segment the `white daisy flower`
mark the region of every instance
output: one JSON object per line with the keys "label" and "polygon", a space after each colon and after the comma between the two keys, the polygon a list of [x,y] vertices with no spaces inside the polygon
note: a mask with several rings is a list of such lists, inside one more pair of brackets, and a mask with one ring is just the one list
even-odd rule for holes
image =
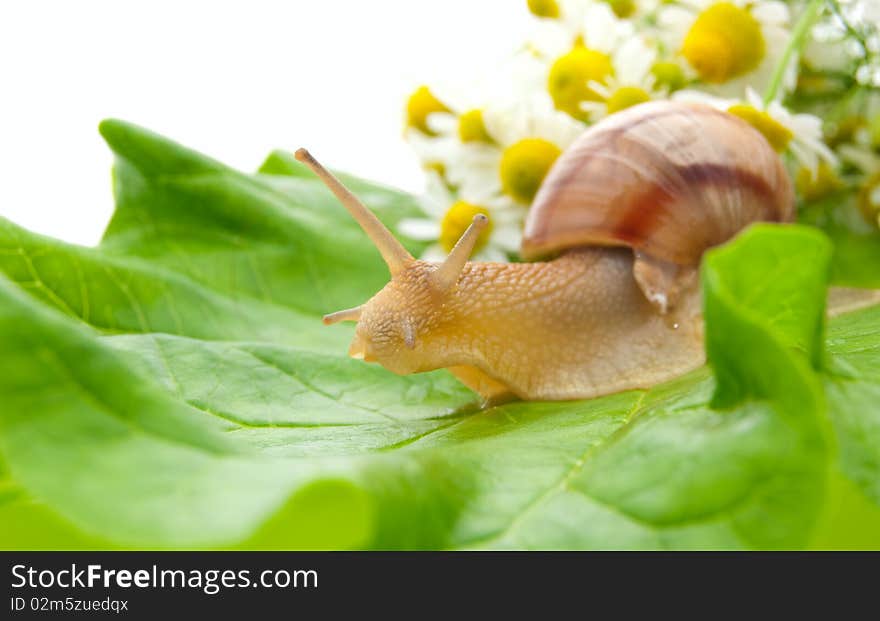
{"label": "white daisy flower", "polygon": [[473,258],[477,260],[504,262],[512,255],[519,252],[525,210],[502,197],[478,200],[451,192],[441,177],[436,174],[430,174],[426,194],[420,198],[420,205],[427,217],[402,219],[397,228],[402,235],[414,239],[435,242],[426,249],[421,258],[430,261],[442,261],[472,222],[475,215],[481,213],[489,217],[489,224],[480,235]]}
{"label": "white daisy flower", "polygon": [[433,112],[427,116],[426,123],[432,134],[444,136],[454,136],[462,143],[491,143],[495,140],[487,131],[483,118],[484,108],[497,106],[509,101],[516,101],[532,95],[535,90],[540,90],[537,78],[541,63],[531,55],[526,53],[519,53],[492,69],[492,80],[482,80],[468,83],[454,91],[444,92],[443,100],[450,108]]}
{"label": "white daisy flower", "polygon": [[765,105],[760,96],[752,88],[746,88],[746,100],[725,99],[696,91],[681,91],[672,97],[677,100],[695,101],[705,103],[740,117],[761,132],[773,148],[779,153],[790,152],[799,164],[811,172],[815,176],[821,160],[832,166],[837,166],[837,158],[823,141],[822,122],[818,117],[808,114],[792,114],[778,100]]}
{"label": "white daisy flower", "polygon": [[[405,132],[406,139],[428,169],[444,173],[447,168],[466,165],[483,151],[482,147],[496,145],[495,138],[489,134],[483,118],[485,109],[505,106],[505,102],[521,100],[543,90],[543,65],[530,54],[520,53],[495,67],[492,72],[493,78],[461,85],[456,89],[449,88],[442,91],[439,100],[428,91],[429,97],[425,97],[425,87],[418,89],[410,99],[408,106],[408,119],[416,118],[416,122],[410,121]],[[411,112],[414,99],[426,112],[421,118]],[[466,146],[471,147],[463,155],[462,148]]]}
{"label": "white daisy flower", "polygon": [[665,88],[658,87],[657,80],[652,71],[656,63],[656,51],[645,43],[643,39],[637,37],[625,42],[613,55],[613,74],[607,78],[604,84],[594,81],[588,83],[589,87],[601,97],[600,101],[589,101],[581,103],[581,109],[588,113],[590,121],[595,121],[609,115],[635,105],[657,99],[665,98],[668,94]]}
{"label": "white daisy flower", "polygon": [[607,3],[601,2],[591,2],[587,7],[580,22],[575,26],[545,19],[534,34],[528,48],[546,64],[545,84],[556,108],[579,120],[587,120],[587,114],[580,108],[583,101],[599,101],[602,97],[589,86],[590,81],[605,83],[614,70],[612,57],[618,48],[634,36],[634,28],[632,23],[616,17]]}
{"label": "white daisy flower", "polygon": [[457,160],[448,164],[447,178],[466,195],[487,201],[503,195],[523,205],[530,204],[549,169],[565,148],[584,131],[585,126],[564,113],[555,109],[546,94],[539,93],[526,99],[486,108],[482,116],[488,133],[493,139],[495,144],[471,143],[463,145]]}
{"label": "white daisy flower", "polygon": [[[715,93],[728,95],[742,92],[748,85],[763,91],[768,86],[789,38],[790,13],[787,6],[779,0],[680,0],[677,4],[664,7],[659,14],[660,33],[667,33],[666,44],[681,54],[694,74]],[[796,83],[797,61],[793,58],[786,71],[783,86],[789,91]]]}

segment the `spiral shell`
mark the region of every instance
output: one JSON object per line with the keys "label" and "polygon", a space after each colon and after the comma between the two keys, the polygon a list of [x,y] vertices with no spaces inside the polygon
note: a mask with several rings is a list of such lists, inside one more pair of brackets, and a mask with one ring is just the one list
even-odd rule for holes
{"label": "spiral shell", "polygon": [[697,266],[704,251],[727,240],[753,221],[788,222],[795,215],[793,186],[779,156],[760,133],[740,118],[703,104],[663,101],[640,105],[607,118],[584,133],[558,159],[545,180],[528,214],[521,251],[525,259],[534,259],[584,245],[629,246],[642,255],[680,266]]}

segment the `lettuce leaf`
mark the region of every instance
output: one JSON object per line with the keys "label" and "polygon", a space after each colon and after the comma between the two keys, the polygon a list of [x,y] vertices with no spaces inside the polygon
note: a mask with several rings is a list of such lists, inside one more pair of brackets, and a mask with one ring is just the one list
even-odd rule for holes
{"label": "lettuce leaf", "polygon": [[[824,321],[825,291],[836,253],[826,237],[811,227],[757,226],[707,256],[702,272],[709,366],[660,386],[586,401],[507,404],[481,411],[474,396],[445,371],[402,377],[345,357],[351,326],[322,326],[320,314],[362,302],[388,279],[379,255],[331,195],[286,154],[276,151],[256,175],[245,175],[129,123],[106,121],[100,130],[115,153],[114,185],[117,207],[100,247],[84,248],[41,237],[0,219],[0,548],[186,548],[357,549],[380,548],[724,548],[880,547],[880,306]],[[390,226],[415,211],[409,195],[346,176],[359,195]]]}

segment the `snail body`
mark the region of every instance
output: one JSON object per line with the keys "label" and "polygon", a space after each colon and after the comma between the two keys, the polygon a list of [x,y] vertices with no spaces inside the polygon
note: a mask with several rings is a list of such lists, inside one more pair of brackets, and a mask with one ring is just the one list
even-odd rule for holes
{"label": "snail body", "polygon": [[377,245],[391,272],[391,282],[363,305],[325,316],[325,323],[350,320],[359,322],[349,353],[402,375],[445,367],[488,401],[512,397],[530,400],[583,399],[626,389],[648,387],[704,364],[698,271],[701,254],[755,221],[791,221],[794,215],[793,189],[779,158],[762,136],[742,120],[707,106],[657,101],[621,112],[590,128],[556,161],[537,195],[526,222],[522,252],[525,259],[545,259],[517,264],[467,262],[487,218],[479,214],[442,264],[414,260],[384,226],[304,150],[296,152],[329,186]]}

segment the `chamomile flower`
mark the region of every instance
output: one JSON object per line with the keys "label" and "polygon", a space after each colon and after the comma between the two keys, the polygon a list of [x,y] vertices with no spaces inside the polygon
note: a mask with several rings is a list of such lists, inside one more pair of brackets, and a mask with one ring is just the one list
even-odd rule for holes
{"label": "chamomile flower", "polygon": [[566,147],[584,131],[584,125],[554,108],[546,95],[538,94],[524,100],[486,108],[483,117],[488,134],[493,137],[495,144],[470,143],[462,146],[458,161],[449,163],[448,177],[465,195],[490,198],[503,195],[523,205],[529,205],[551,166]]}
{"label": "chamomile flower", "polygon": [[427,170],[435,171],[445,177],[448,164],[460,160],[462,145],[473,143],[490,144],[494,142],[487,132],[483,119],[483,108],[501,95],[491,95],[479,85],[472,85],[471,88],[443,90],[442,101],[424,87],[420,87],[410,98],[407,108],[407,122],[404,136]]}
{"label": "chamomile flower", "polygon": [[600,101],[589,101],[581,103],[581,109],[588,113],[591,122],[638,104],[665,97],[665,90],[657,87],[657,81],[652,71],[656,64],[656,51],[646,44],[641,38],[637,37],[625,42],[613,55],[613,74],[607,78],[604,84],[594,81],[589,82],[589,87],[601,97]]}
{"label": "chamomile flower", "polygon": [[[788,7],[782,2],[775,0],[681,0],[677,4],[664,7],[659,14],[660,31],[668,33],[667,44],[678,51],[698,78],[717,94],[741,93],[747,85],[763,91],[771,80],[776,66],[786,46],[790,17]],[[788,88],[794,86],[796,75],[796,62],[791,62],[783,84]]]}
{"label": "chamomile flower", "polygon": [[475,260],[507,262],[509,256],[518,252],[522,233],[522,226],[525,210],[502,197],[477,199],[452,193],[438,174],[430,174],[426,194],[420,200],[420,206],[426,214],[426,218],[407,218],[399,223],[398,230],[402,235],[415,239],[435,242],[426,249],[421,258],[425,260],[440,261],[446,257],[477,214],[485,214],[489,219],[489,224],[481,233],[473,256]]}
{"label": "chamomile flower", "polygon": [[790,152],[801,166],[807,169],[815,176],[821,160],[833,166],[837,164],[836,156],[823,141],[822,124],[819,118],[809,114],[793,114],[776,100],[766,105],[753,89],[747,87],[745,100],[722,99],[708,94],[696,91],[681,91],[672,98],[679,100],[694,101],[705,103],[740,117],[762,133],[774,150],[780,153]]}
{"label": "chamomile flower", "polygon": [[728,112],[742,118],[758,129],[765,136],[776,151],[781,153],[788,150],[800,164],[815,174],[820,162],[823,161],[833,166],[837,164],[837,158],[823,141],[822,122],[818,117],[810,114],[792,114],[779,101],[773,101],[766,105],[752,88],[746,88],[746,101],[728,108]]}
{"label": "chamomile flower", "polygon": [[587,120],[587,116],[580,104],[587,101],[601,101],[601,96],[590,86],[591,82],[604,84],[614,71],[612,57],[615,51],[626,41],[634,37],[633,23],[617,18],[607,3],[593,2],[586,7],[583,18],[575,27],[551,22],[543,24],[533,37],[530,46],[535,55],[546,63],[546,88],[556,108],[579,120]]}
{"label": "chamomile flower", "polygon": [[[479,160],[483,147],[496,145],[495,139],[488,131],[484,118],[486,109],[497,107],[507,101],[518,101],[540,91],[539,78],[541,63],[530,54],[520,53],[493,68],[493,79],[476,81],[443,90],[441,99],[431,106],[420,125],[409,122],[405,137],[428,168],[445,174],[447,168],[461,162],[466,166],[475,158]],[[463,147],[472,147],[467,149],[462,153]]]}
{"label": "chamomile flower", "polygon": [[509,87],[513,80],[509,73],[517,70],[516,62],[512,61],[496,68],[499,79],[495,82],[506,82],[504,90],[496,84],[478,83],[471,83],[462,88],[445,93],[445,101],[450,105],[448,109],[434,112],[427,117],[427,126],[436,135],[452,137],[461,144],[474,143],[492,144],[494,140],[488,133],[483,118],[485,108],[502,99],[520,96],[520,92],[511,93]]}

